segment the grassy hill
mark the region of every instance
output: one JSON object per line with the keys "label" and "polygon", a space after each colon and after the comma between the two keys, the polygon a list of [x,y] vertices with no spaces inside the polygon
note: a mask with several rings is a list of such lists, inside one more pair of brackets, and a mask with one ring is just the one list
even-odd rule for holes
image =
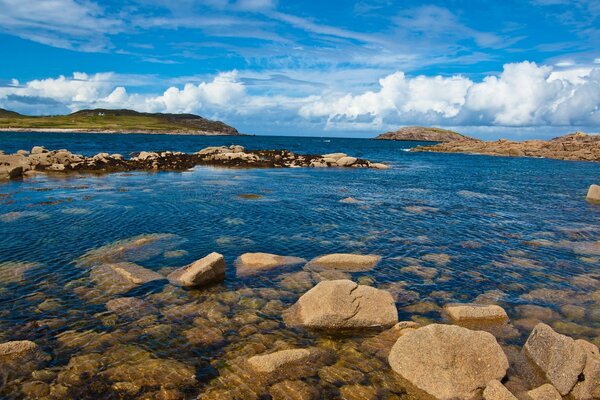
{"label": "grassy hill", "polygon": [[455,131],[432,127],[411,126],[409,127],[404,127],[396,131],[384,133],[374,138],[380,140],[417,141],[445,142],[463,139],[467,137]]}
{"label": "grassy hill", "polygon": [[131,110],[112,110],[104,109],[82,110],[68,115],[46,116],[26,116],[11,111],[0,109],[0,130],[25,130],[29,129],[36,130],[50,129],[55,130],[72,130],[96,132],[182,133],[195,134],[208,134],[235,135],[239,134],[236,129],[220,121],[209,120],[193,114],[178,114],[142,113]]}

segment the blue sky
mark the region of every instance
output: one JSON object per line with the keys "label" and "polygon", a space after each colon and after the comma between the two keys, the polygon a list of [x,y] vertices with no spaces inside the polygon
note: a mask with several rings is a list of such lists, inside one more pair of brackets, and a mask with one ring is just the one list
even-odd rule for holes
{"label": "blue sky", "polygon": [[366,136],[407,125],[419,124],[447,127],[482,137],[548,137],[578,129],[594,132],[600,131],[600,0],[574,1],[555,0],[509,1],[342,1],[210,0],[206,1],[132,0],[119,2],[72,0],[0,0],[0,50],[5,57],[0,66],[0,106],[31,114],[65,113],[88,107],[127,108],[155,112],[190,112],[223,120],[248,133],[344,136]]}

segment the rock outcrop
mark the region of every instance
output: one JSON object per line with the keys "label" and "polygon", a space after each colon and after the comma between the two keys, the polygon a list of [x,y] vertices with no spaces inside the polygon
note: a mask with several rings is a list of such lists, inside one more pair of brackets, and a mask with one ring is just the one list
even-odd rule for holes
{"label": "rock outcrop", "polygon": [[225,261],[223,255],[213,252],[203,258],[198,260],[193,263],[178,269],[169,274],[168,278],[171,283],[181,286],[190,288],[206,286],[215,283],[221,282],[225,279],[226,269]]}
{"label": "rock outcrop", "polygon": [[417,152],[432,152],[478,154],[500,156],[533,157],[540,158],[549,158],[565,160],[594,161],[600,161],[600,135],[593,135],[577,132],[546,141],[542,140],[532,140],[521,142],[511,141],[504,139],[491,142],[465,138],[431,146],[418,146],[410,150]]}
{"label": "rock outcrop", "polygon": [[260,253],[243,253],[235,262],[237,270],[237,274],[242,276],[253,275],[262,272],[271,270],[280,267],[304,263],[306,262],[306,260],[298,257],[284,256],[274,254],[258,252]]}
{"label": "rock outcrop", "polygon": [[506,356],[494,337],[489,333],[481,331],[474,331],[458,326],[433,324],[403,334],[393,347],[388,358],[391,368],[419,394],[423,393],[436,399],[445,400],[468,400],[481,398],[483,391],[491,380],[501,380],[506,374],[509,364]]}
{"label": "rock outcrop", "polygon": [[594,203],[596,203],[600,204],[600,186],[594,184],[589,187],[588,192],[586,198],[589,202]]}
{"label": "rock outcrop", "polygon": [[384,133],[374,138],[380,140],[415,141],[442,142],[446,142],[463,139],[466,137],[459,133],[449,130],[430,127],[412,126],[410,127],[404,127],[396,131]]}
{"label": "rock outcrop", "polygon": [[[541,372],[546,380],[550,383],[565,397],[579,383],[589,355],[591,363],[599,356],[593,354],[598,352],[596,347],[591,344],[593,351],[580,341],[575,340],[567,336],[557,333],[549,326],[540,322],[533,330],[523,348],[523,353]],[[600,390],[600,381],[592,382],[588,380],[587,384],[593,385]],[[582,383],[587,380],[584,373]]]}
{"label": "rock outcrop", "polygon": [[343,329],[388,327],[398,323],[398,313],[392,295],[388,292],[368,286],[359,285],[349,280],[334,280],[330,281],[322,281],[303,295],[286,313],[285,317],[287,324],[302,326],[309,328],[330,330]]}
{"label": "rock outcrop", "polygon": [[100,153],[90,157],[74,154],[65,149],[49,151],[40,146],[35,146],[31,152],[21,151],[11,155],[0,154],[0,180],[17,179],[27,175],[33,171],[41,171],[57,173],[74,172],[122,172],[138,170],[187,170],[197,165],[242,168],[284,168],[307,167],[330,167],[386,169],[387,165],[349,156],[344,154],[314,155],[303,155],[284,150],[262,150],[248,151],[238,144],[227,147],[208,147],[195,153],[188,153],[168,151],[153,152],[143,151],[136,153],[132,153],[132,157],[128,159],[119,154]]}

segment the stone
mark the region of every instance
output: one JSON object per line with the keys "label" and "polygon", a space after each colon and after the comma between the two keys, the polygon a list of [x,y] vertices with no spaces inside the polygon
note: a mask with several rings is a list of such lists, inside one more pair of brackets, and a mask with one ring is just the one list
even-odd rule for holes
{"label": "stone", "polygon": [[140,318],[147,315],[158,314],[158,309],[144,300],[139,298],[131,297],[121,297],[108,301],[106,304],[107,309],[112,312],[119,315],[131,318]]}
{"label": "stone", "polygon": [[444,306],[444,310],[453,322],[461,323],[484,322],[494,322],[503,323],[508,320],[508,316],[506,312],[502,307],[495,305],[467,304],[448,304]]}
{"label": "stone", "polygon": [[591,400],[600,399],[600,352],[597,346],[584,340],[576,340],[576,344],[583,348],[586,352],[586,363],[577,383],[576,384],[568,396],[574,400]]}
{"label": "stone", "polygon": [[555,387],[550,384],[545,384],[537,388],[529,391],[528,390],[527,394],[531,400],[562,400],[562,397]]}
{"label": "stone", "polygon": [[25,156],[19,155],[0,155],[0,180],[12,179],[16,179],[21,178],[26,170],[30,169],[29,165],[28,160]]}
{"label": "stone", "polygon": [[303,258],[278,255],[258,252],[259,253],[243,253],[236,261],[237,274],[242,276],[249,275],[253,275],[262,272],[271,270],[280,267],[298,264],[307,262]]}
{"label": "stone", "polygon": [[215,283],[221,282],[225,279],[226,271],[226,265],[223,255],[214,252],[201,259],[189,265],[176,270],[169,274],[168,278],[171,283],[185,287],[200,287],[209,285]]}
{"label": "stone", "polygon": [[46,362],[50,360],[50,356],[41,350],[34,342],[26,340],[20,341],[11,341],[0,344],[0,379],[8,380],[19,377],[25,377],[31,374],[31,372],[37,369]]}
{"label": "stone", "polygon": [[509,365],[507,358],[494,336],[487,332],[470,330],[459,326],[434,324],[410,331],[401,336],[391,350],[388,360],[391,368],[414,388],[436,399],[444,399],[467,400],[480,398],[484,389],[490,380],[503,380]]}
{"label": "stone", "polygon": [[388,165],[381,163],[372,163],[370,164],[370,168],[372,168],[382,170],[386,170],[390,168]]}
{"label": "stone", "polygon": [[377,389],[371,386],[367,386],[356,384],[349,385],[345,385],[340,388],[340,395],[341,399],[346,400],[374,400],[378,399]]}
{"label": "stone", "polygon": [[518,400],[500,381],[496,380],[491,380],[487,385],[483,392],[483,400]]}
{"label": "stone", "polygon": [[600,203],[600,186],[594,184],[589,187],[589,189],[586,198],[589,202],[598,203]]}
{"label": "stone", "polygon": [[566,395],[572,390],[584,368],[587,356],[584,347],[578,344],[570,337],[557,333],[549,326],[543,323],[539,323],[532,331],[523,348],[523,352],[532,363],[536,365],[550,383],[559,391],[561,395]]}
{"label": "stone", "polygon": [[357,158],[353,157],[340,157],[336,162],[337,166],[344,167],[348,167],[354,165],[358,160]]}
{"label": "stone", "polygon": [[347,157],[347,154],[343,153],[331,153],[329,154],[325,154],[321,156],[325,159],[330,159],[334,161],[332,162],[338,162],[336,161],[342,158]]}
{"label": "stone", "polygon": [[24,396],[28,398],[42,398],[46,396],[50,393],[50,387],[47,383],[39,381],[29,381],[31,382],[26,382],[22,385],[21,390]]}
{"label": "stone", "polygon": [[343,271],[354,272],[368,271],[375,267],[380,262],[381,257],[377,255],[366,255],[342,253],[335,253],[333,254],[323,255],[313,259],[307,264],[307,268],[314,268],[314,267],[326,269],[335,269]]}
{"label": "stone", "polygon": [[271,396],[272,400],[316,400],[320,398],[318,390],[312,386],[299,380],[285,380],[273,385],[269,389],[269,393]]}
{"label": "stone", "polygon": [[248,359],[248,363],[256,372],[261,373],[270,374],[296,365],[309,363],[311,359],[315,357],[316,351],[309,349],[287,349],[268,354],[254,356]]}
{"label": "stone", "polygon": [[31,151],[30,153],[33,154],[39,154],[45,153],[49,152],[42,146],[34,146]]}
{"label": "stone", "polygon": [[286,322],[290,325],[296,325],[318,329],[344,329],[388,327],[398,323],[398,313],[392,295],[386,291],[367,286],[359,285],[349,280],[333,280],[331,281],[322,281],[303,295],[286,313]]}

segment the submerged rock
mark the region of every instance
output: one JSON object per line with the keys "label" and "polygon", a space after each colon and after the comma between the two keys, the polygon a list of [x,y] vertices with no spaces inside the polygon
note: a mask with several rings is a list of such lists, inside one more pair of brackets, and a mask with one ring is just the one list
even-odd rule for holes
{"label": "submerged rock", "polygon": [[300,380],[286,380],[272,385],[269,389],[269,393],[273,400],[316,400],[320,398],[318,389]]}
{"label": "submerged rock", "polygon": [[569,337],[556,332],[549,326],[543,323],[539,323],[533,330],[523,348],[523,352],[531,362],[537,366],[547,380],[563,395],[567,395],[573,388],[578,381],[579,377],[583,371],[587,357],[585,348]]}
{"label": "submerged rock", "polygon": [[15,378],[28,376],[46,362],[50,360],[51,357],[40,349],[35,343],[27,340],[21,341],[13,341],[0,343],[0,378],[5,382]]}
{"label": "submerged rock", "polygon": [[332,357],[327,351],[316,348],[305,348],[303,349],[290,349],[277,351],[272,353],[254,356],[248,359],[249,364],[255,372],[263,374],[284,374],[291,369],[297,368],[311,364],[322,364]]}
{"label": "submerged rock", "polygon": [[270,270],[280,267],[304,263],[306,262],[306,260],[298,257],[284,256],[274,254],[257,252],[259,253],[244,253],[236,260],[237,274],[242,276],[247,275],[251,275]]}
{"label": "submerged rock", "polygon": [[319,329],[345,329],[383,327],[389,327],[398,322],[398,314],[391,293],[368,286],[359,285],[349,280],[334,280],[332,281],[322,281],[303,295],[286,313],[286,322],[291,325],[296,325]]}
{"label": "submerged rock", "polygon": [[215,283],[221,282],[225,279],[226,267],[223,255],[214,252],[201,259],[187,266],[178,269],[169,274],[168,278],[171,283],[185,287],[200,287]]}
{"label": "submerged rock", "polygon": [[308,268],[313,268],[334,269],[351,272],[366,271],[370,270],[376,266],[382,258],[377,255],[366,255],[342,253],[333,253],[335,254],[322,255],[311,260],[307,265]]}
{"label": "submerged rock", "polygon": [[405,333],[400,337],[390,352],[389,361],[391,368],[412,386],[417,392],[421,391],[436,399],[445,399],[468,400],[480,398],[483,390],[490,380],[500,380],[505,376],[509,365],[506,356],[494,337],[487,332],[470,330],[459,326],[434,324]]}

